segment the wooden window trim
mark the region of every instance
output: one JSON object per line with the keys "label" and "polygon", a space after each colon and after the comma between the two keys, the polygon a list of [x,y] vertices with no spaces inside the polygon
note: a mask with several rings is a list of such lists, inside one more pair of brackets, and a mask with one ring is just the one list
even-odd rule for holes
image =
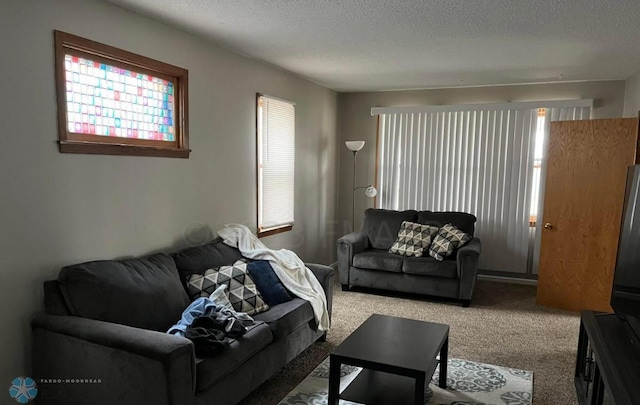
{"label": "wooden window trim", "polygon": [[293,229],[293,225],[287,225],[281,227],[269,229],[261,231],[258,231],[258,238],[266,237],[269,236],[273,235],[290,231]]}
{"label": "wooden window trim", "polygon": [[[55,71],[58,113],[59,151],[65,153],[99,154],[188,158],[190,153],[188,138],[188,70],[94,41],[56,30],[54,30],[55,54]],[[173,82],[175,87],[174,97],[175,107],[175,141],[164,141],[82,134],[71,132],[67,126],[67,111],[65,73],[64,66],[65,54],[83,57],[112,66],[147,74]]]}

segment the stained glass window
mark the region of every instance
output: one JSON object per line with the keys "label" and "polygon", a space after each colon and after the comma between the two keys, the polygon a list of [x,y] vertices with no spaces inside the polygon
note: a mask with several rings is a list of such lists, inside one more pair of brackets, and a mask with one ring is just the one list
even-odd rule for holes
{"label": "stained glass window", "polygon": [[156,77],[130,70],[123,69],[80,57],[66,54],[65,59],[65,75],[68,131],[76,133],[165,141],[175,141],[174,112],[175,107],[172,82]]}
{"label": "stained glass window", "polygon": [[79,37],[56,31],[56,75],[58,95],[60,146],[61,152],[119,154],[156,156],[185,157],[189,155],[187,132],[187,80],[188,72],[184,69]]}

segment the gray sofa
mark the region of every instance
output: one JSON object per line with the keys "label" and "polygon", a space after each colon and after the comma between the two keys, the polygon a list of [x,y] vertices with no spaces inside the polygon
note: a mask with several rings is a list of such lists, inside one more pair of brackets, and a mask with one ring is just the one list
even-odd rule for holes
{"label": "gray sofa", "polygon": [[481,244],[479,238],[473,238],[465,245],[453,252],[451,256],[440,261],[426,255],[422,257],[407,257],[389,252],[403,221],[440,226],[450,223],[472,236],[474,235],[476,217],[470,214],[459,212],[440,212],[408,210],[404,211],[397,211],[378,209],[366,209],[362,231],[348,234],[340,238],[337,243],[339,277],[344,291],[354,286],[417,294],[454,300],[466,307],[470,305],[477,276]]}
{"label": "gray sofa", "polygon": [[[259,323],[214,357],[203,359],[195,358],[193,342],[185,338],[165,333],[167,329],[179,320],[182,312],[190,301],[180,278],[192,273],[200,273],[209,268],[230,264],[242,257],[239,251],[226,245],[218,239],[203,246],[188,248],[172,255],[157,254],[135,259],[89,262],[62,268],[58,280],[45,282],[45,312],[32,319],[33,345],[33,374],[40,387],[37,402],[41,404],[142,405],[235,404],[272,376],[291,360],[317,340],[323,340],[324,334],[317,329],[311,304],[299,298],[273,306],[267,311],[253,316]],[[330,266],[307,264],[323,286],[331,313],[334,272]]]}

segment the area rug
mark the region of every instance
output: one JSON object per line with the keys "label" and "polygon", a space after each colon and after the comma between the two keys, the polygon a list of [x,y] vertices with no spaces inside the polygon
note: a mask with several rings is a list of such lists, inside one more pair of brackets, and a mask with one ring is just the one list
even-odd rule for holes
{"label": "area rug", "polygon": [[[485,404],[500,405],[532,405],[533,372],[452,358],[448,360],[447,381],[447,389],[441,389],[437,385],[439,370],[436,370],[426,393],[426,404],[433,405],[480,405]],[[329,358],[326,358],[321,364],[312,371],[310,375],[297,386],[281,401],[278,405],[318,405],[327,404],[327,396],[329,372]],[[340,392],[359,374],[362,369],[358,367],[343,365],[341,369]],[[356,405],[358,404],[340,399],[340,405]]]}

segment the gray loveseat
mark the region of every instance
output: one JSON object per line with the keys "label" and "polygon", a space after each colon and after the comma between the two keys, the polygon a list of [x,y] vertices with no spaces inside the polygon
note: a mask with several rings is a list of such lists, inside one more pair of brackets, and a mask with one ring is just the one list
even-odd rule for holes
{"label": "gray loveseat", "polygon": [[[203,246],[188,248],[172,255],[157,254],[135,259],[90,262],[66,267],[61,270],[58,280],[45,282],[45,314],[38,315],[32,320],[33,343],[33,373],[39,388],[37,404],[143,405],[235,404],[268,379],[311,344],[325,337],[317,328],[311,304],[299,298],[273,306],[267,311],[253,316],[260,323],[213,357],[204,359],[195,358],[193,342],[185,338],[165,333],[167,329],[179,320],[182,312],[190,301],[179,277],[232,263],[242,257],[239,251],[226,245],[218,239]],[[330,266],[307,264],[323,286],[331,313],[334,272]]]}
{"label": "gray loveseat", "polygon": [[473,237],[476,217],[470,214],[459,212],[440,212],[408,210],[404,211],[397,211],[378,209],[366,209],[362,231],[348,234],[340,238],[337,243],[339,277],[343,290],[347,290],[352,286],[364,287],[452,299],[466,307],[470,305],[477,276],[481,244],[479,238],[473,238],[465,245],[453,252],[451,256],[440,261],[426,255],[422,257],[407,257],[389,252],[403,221],[440,226],[450,223]]}

